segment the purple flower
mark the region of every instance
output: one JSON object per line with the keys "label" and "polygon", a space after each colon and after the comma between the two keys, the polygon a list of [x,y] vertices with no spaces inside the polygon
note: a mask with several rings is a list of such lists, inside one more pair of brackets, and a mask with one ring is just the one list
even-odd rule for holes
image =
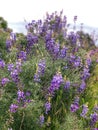
{"label": "purple flower", "polygon": [[27,44],[26,51],[28,55],[31,51],[32,49],[32,48],[34,45],[35,44],[39,43],[38,42],[38,36],[33,35],[32,33],[28,33],[27,38]]}
{"label": "purple flower", "polygon": [[38,43],[38,37],[33,35],[31,34],[33,33],[29,33],[27,36],[28,45],[29,47],[32,46],[36,43]]}
{"label": "purple flower", "polygon": [[63,47],[60,51],[60,57],[62,58],[66,57],[67,49],[64,45]]}
{"label": "purple flower", "polygon": [[92,61],[91,62],[91,58],[87,58],[89,59],[86,59],[86,63],[88,67],[90,66]]}
{"label": "purple flower", "polygon": [[81,58],[79,57],[74,56],[76,55],[71,55],[69,59],[69,61],[75,68],[81,66]]}
{"label": "purple flower", "polygon": [[54,57],[58,57],[58,56],[60,49],[60,44],[58,43],[57,42],[54,46],[54,48],[53,53]]}
{"label": "purple flower", "polygon": [[38,64],[37,70],[34,76],[34,81],[39,82],[40,82],[40,78],[43,74],[44,75],[45,70],[46,66],[46,61],[43,59],[41,59]]}
{"label": "purple flower", "polygon": [[31,94],[30,90],[29,92],[28,90],[25,95],[28,96],[32,95]]}
{"label": "purple flower", "polygon": [[26,52],[22,51],[20,51],[18,55],[18,59],[25,60],[26,60]]}
{"label": "purple flower", "polygon": [[78,21],[77,20],[77,16],[74,16],[74,22]]}
{"label": "purple flower", "polygon": [[76,112],[79,108],[79,97],[76,97],[73,103],[72,105],[71,103],[70,111],[72,112]]}
{"label": "purple flower", "polygon": [[61,74],[60,73],[56,73],[58,74],[54,75],[53,80],[52,78],[51,84],[48,90],[49,90],[49,93],[53,95],[56,89],[57,90],[58,90],[60,86],[63,81],[63,78]]}
{"label": "purple flower", "polygon": [[22,90],[18,90],[17,94],[18,98],[17,96],[17,102],[24,107],[26,107],[26,103],[30,103],[32,101],[30,99],[26,99],[29,95],[30,97],[31,92],[30,94],[30,91],[27,91],[25,94]]}
{"label": "purple flower", "polygon": [[22,71],[21,70],[22,63],[20,59],[17,61],[16,62],[16,68],[18,73]]}
{"label": "purple flower", "polygon": [[6,41],[6,46],[8,50],[10,49],[12,45],[12,41],[9,39],[7,40]]}
{"label": "purple flower", "polygon": [[10,33],[10,37],[12,41],[16,41],[16,34],[12,32]]}
{"label": "purple flower", "polygon": [[94,113],[90,115],[90,120],[91,118],[90,125],[93,126],[94,126],[98,120],[98,115],[95,111]]}
{"label": "purple flower", "polygon": [[94,111],[98,112],[98,106],[95,106],[94,109]]}
{"label": "purple flower", "polygon": [[23,91],[18,90],[17,94],[18,96],[17,101],[19,102],[17,103],[22,103],[24,106],[24,104],[26,101],[25,95]]}
{"label": "purple flower", "polygon": [[34,75],[34,81],[36,82],[40,82],[40,77],[37,73],[35,74]]}
{"label": "purple flower", "polygon": [[62,27],[65,27],[67,23],[67,17],[65,16],[64,15],[62,23]]}
{"label": "purple flower", "polygon": [[26,101],[24,102],[30,103],[32,101],[29,99],[23,101]]}
{"label": "purple flower", "polygon": [[84,91],[86,87],[86,84],[84,80],[82,80],[82,82],[78,90],[80,93]]}
{"label": "purple flower", "polygon": [[82,113],[80,115],[85,118],[88,111],[88,106],[87,105],[83,105]]}
{"label": "purple flower", "polygon": [[68,38],[69,40],[72,45],[75,44],[76,44],[77,40],[77,37],[75,33],[74,32],[70,32],[70,35],[69,33]]}
{"label": "purple flower", "polygon": [[49,52],[52,53],[53,53],[54,49],[55,41],[52,37],[52,39],[47,41],[46,43],[46,47]]}
{"label": "purple flower", "polygon": [[24,99],[25,97],[24,92],[19,90],[18,91],[17,93],[19,101],[20,99]]}
{"label": "purple flower", "polygon": [[90,74],[89,72],[89,68],[84,68],[83,70],[82,79],[85,80],[88,78],[89,78]]}
{"label": "purple flower", "polygon": [[77,104],[71,104],[70,110],[72,111],[70,112],[75,112],[79,109],[79,105]]}
{"label": "purple flower", "polygon": [[18,107],[19,106],[15,104],[11,104],[10,108],[10,112],[13,113],[15,113],[17,111]]}
{"label": "purple flower", "polygon": [[11,72],[11,77],[13,81],[17,83],[19,80],[18,75],[18,71],[19,70],[15,69]]}
{"label": "purple flower", "polygon": [[75,59],[74,64],[75,67],[79,67],[81,64],[81,58],[79,57]]}
{"label": "purple flower", "polygon": [[52,36],[52,34],[51,33],[47,33],[45,37],[45,41],[46,43],[51,40]]}
{"label": "purple flower", "polygon": [[43,125],[44,121],[44,116],[42,114],[40,117],[40,124]]}
{"label": "purple flower", "polygon": [[38,73],[39,75],[43,75],[45,71],[46,64],[45,60],[40,60],[38,64]]}
{"label": "purple flower", "polygon": [[67,89],[71,88],[70,87],[70,81],[66,81],[64,88]]}
{"label": "purple flower", "polygon": [[5,66],[5,62],[2,60],[0,60],[0,68],[4,68]]}
{"label": "purple flower", "polygon": [[4,86],[5,85],[10,81],[8,78],[2,78],[1,84]]}
{"label": "purple flower", "polygon": [[10,63],[12,64],[9,64],[7,65],[8,71],[12,71],[14,67],[14,64]]}
{"label": "purple flower", "polygon": [[65,39],[66,39],[67,34],[65,30],[63,33],[64,40]]}
{"label": "purple flower", "polygon": [[69,61],[72,65],[73,64],[76,58],[76,56],[74,55],[70,55]]}
{"label": "purple flower", "polygon": [[45,112],[47,115],[50,110],[51,108],[51,103],[50,102],[46,102],[45,105]]}

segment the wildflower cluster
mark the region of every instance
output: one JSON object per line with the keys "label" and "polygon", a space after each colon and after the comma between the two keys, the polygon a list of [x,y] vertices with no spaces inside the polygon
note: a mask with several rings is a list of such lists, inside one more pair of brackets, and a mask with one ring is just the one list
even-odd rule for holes
{"label": "wildflower cluster", "polygon": [[[70,31],[70,24],[67,23],[67,17],[63,15],[63,10],[58,14],[56,11],[50,15],[47,13],[44,21],[40,20],[36,21],[34,20],[26,26],[28,32],[22,41],[19,40],[18,34],[10,33],[6,41],[6,51],[8,55],[1,59],[0,60],[0,99],[1,103],[9,105],[5,108],[8,115],[9,112],[9,119],[12,115],[15,119],[13,124],[9,124],[7,125],[14,129],[25,129],[23,130],[32,129],[40,129],[44,130],[48,129],[58,129],[57,127],[62,125],[65,123],[67,113],[73,114],[80,119],[83,123],[83,125],[88,124],[88,128],[92,130],[96,130],[98,121],[98,109],[97,104],[95,108],[95,101],[91,102],[91,104],[88,104],[90,97],[88,97],[88,92],[87,90],[90,77],[93,75],[94,66],[93,65],[97,66],[97,62],[98,58],[92,59],[93,56],[97,55],[98,51],[94,45],[89,44],[93,41],[89,35],[80,30],[76,32],[76,26],[77,16],[74,16],[73,21],[73,31]],[[97,83],[97,77],[95,77],[91,85],[92,89],[93,90],[92,84],[96,81]],[[92,94],[92,97],[98,98]],[[4,122],[5,126],[8,123]],[[8,103],[7,101],[6,97],[8,97]],[[0,120],[5,121],[0,118]],[[16,49],[16,52],[13,50]],[[91,39],[91,41],[87,40]],[[93,46],[93,50],[91,47]],[[84,97],[87,96],[87,98]]]}

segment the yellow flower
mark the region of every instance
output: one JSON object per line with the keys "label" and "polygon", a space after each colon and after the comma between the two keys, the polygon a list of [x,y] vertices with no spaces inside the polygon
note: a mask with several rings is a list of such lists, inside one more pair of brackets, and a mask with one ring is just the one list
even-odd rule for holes
{"label": "yellow flower", "polygon": [[38,65],[36,63],[36,74],[38,71]]}
{"label": "yellow flower", "polygon": [[54,37],[54,33],[52,33],[52,39]]}
{"label": "yellow flower", "polygon": [[48,101],[50,102],[51,101],[51,97],[48,97]]}
{"label": "yellow flower", "polygon": [[51,123],[51,117],[49,115],[47,121],[48,124]]}
{"label": "yellow flower", "polygon": [[66,81],[66,74],[64,77],[64,81]]}
{"label": "yellow flower", "polygon": [[39,54],[39,51],[37,49],[37,54]]}

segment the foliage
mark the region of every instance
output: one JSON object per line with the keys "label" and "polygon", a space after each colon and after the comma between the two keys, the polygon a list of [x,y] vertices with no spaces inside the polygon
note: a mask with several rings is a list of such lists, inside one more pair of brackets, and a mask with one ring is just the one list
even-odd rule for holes
{"label": "foliage", "polygon": [[8,24],[6,20],[5,21],[3,17],[0,17],[0,28],[7,29],[8,28]]}

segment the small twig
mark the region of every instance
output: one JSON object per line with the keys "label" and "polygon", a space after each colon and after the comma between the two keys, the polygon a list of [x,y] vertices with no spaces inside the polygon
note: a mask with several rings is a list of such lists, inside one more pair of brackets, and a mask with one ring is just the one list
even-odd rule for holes
{"label": "small twig", "polygon": [[20,129],[21,130],[22,130],[21,127],[22,129],[22,125],[24,120],[24,115],[25,117],[24,111],[23,114],[21,122]]}

